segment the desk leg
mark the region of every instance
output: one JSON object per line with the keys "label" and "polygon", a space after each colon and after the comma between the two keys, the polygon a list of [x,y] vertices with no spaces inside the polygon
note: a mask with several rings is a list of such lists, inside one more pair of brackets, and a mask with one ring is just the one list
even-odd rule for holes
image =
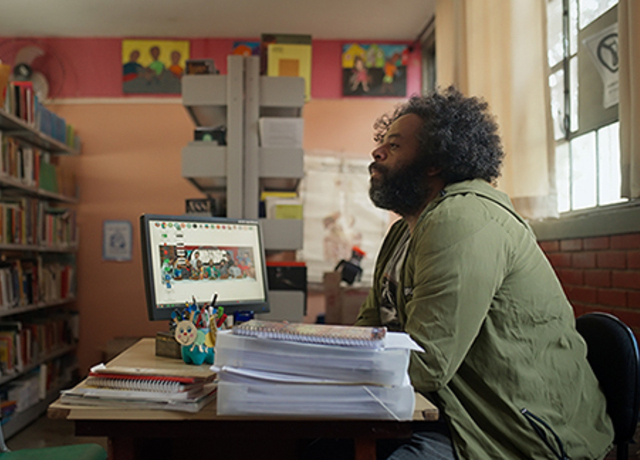
{"label": "desk leg", "polygon": [[135,447],[134,438],[130,437],[118,437],[114,438],[108,438],[108,460],[135,460]]}
{"label": "desk leg", "polygon": [[357,437],[354,439],[355,447],[355,460],[376,460],[376,439],[372,437]]}

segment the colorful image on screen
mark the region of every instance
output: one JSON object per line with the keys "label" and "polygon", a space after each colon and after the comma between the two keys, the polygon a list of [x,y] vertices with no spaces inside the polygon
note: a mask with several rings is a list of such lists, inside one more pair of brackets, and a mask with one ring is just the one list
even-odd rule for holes
{"label": "colorful image on screen", "polygon": [[241,280],[249,278],[255,283],[256,277],[253,251],[251,247],[192,246],[171,245],[164,245],[159,247],[161,263],[162,281],[168,284],[194,281],[199,283],[226,280]]}
{"label": "colorful image on screen", "polygon": [[210,302],[214,294],[218,292],[218,304],[228,306],[247,306],[264,304],[268,301],[265,275],[264,254],[261,243],[260,228],[257,221],[216,220],[211,218],[195,218],[160,216],[148,216],[144,223],[143,239],[148,247],[150,257],[146,257],[149,266],[148,277],[153,310],[165,310],[183,306],[194,298],[198,304]]}

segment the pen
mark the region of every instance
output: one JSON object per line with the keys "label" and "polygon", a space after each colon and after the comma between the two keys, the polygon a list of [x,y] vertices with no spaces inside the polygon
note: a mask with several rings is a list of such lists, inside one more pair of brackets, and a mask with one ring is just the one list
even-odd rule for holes
{"label": "pen", "polygon": [[215,292],[211,302],[210,307],[215,307],[215,303],[216,303],[218,297],[218,293],[216,292]]}

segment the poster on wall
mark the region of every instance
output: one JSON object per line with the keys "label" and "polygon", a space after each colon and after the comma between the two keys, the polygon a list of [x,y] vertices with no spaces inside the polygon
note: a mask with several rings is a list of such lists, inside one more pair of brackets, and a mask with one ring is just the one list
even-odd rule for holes
{"label": "poster on wall", "polygon": [[253,56],[260,56],[260,42],[256,41],[239,41],[233,43],[232,55]]}
{"label": "poster on wall", "polygon": [[361,96],[372,97],[376,96],[391,97],[406,97],[408,52],[408,45],[374,44],[366,44],[352,43],[343,45],[342,56],[342,78],[343,96]]}
{"label": "poster on wall", "polygon": [[299,253],[299,260],[304,260],[307,266],[307,281],[321,284],[325,273],[334,271],[340,260],[350,260],[353,246],[357,246],[366,253],[360,265],[363,270],[361,280],[362,286],[371,286],[376,256],[390,224],[390,213],[373,205],[368,195],[370,175],[368,171],[369,159],[343,158],[339,152],[305,152],[304,163],[304,179],[301,185],[300,195],[303,201],[304,236],[303,247]]}
{"label": "poster on wall", "polygon": [[110,220],[103,221],[103,260],[108,261],[132,261],[132,224],[128,221],[124,220],[120,221]]}
{"label": "poster on wall", "polygon": [[122,40],[122,49],[123,93],[128,94],[153,93],[174,94],[181,94],[181,79],[185,66],[185,62],[189,57],[189,41],[177,40]]}

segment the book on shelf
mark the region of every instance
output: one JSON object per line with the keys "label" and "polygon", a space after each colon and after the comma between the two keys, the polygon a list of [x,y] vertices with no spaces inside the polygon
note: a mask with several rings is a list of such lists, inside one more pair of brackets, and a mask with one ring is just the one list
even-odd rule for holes
{"label": "book on shelf", "polygon": [[265,206],[266,218],[273,219],[288,219],[303,220],[303,206],[301,198],[282,198],[268,197],[265,201]]}
{"label": "book on shelf", "polygon": [[387,331],[386,327],[369,327],[334,325],[294,323],[259,320],[254,319],[236,326],[232,330],[234,334],[269,339],[331,345],[370,348],[381,348]]}
{"label": "book on shelf", "polygon": [[7,134],[3,135],[0,131],[0,137],[2,148],[2,154],[0,158],[0,171],[4,176],[14,180],[25,185],[34,187],[38,185],[39,177],[40,160],[42,153],[40,149],[26,145]]}
{"label": "book on shelf", "polygon": [[5,103],[6,91],[9,84],[12,69],[11,65],[0,62],[0,110],[4,109]]}

